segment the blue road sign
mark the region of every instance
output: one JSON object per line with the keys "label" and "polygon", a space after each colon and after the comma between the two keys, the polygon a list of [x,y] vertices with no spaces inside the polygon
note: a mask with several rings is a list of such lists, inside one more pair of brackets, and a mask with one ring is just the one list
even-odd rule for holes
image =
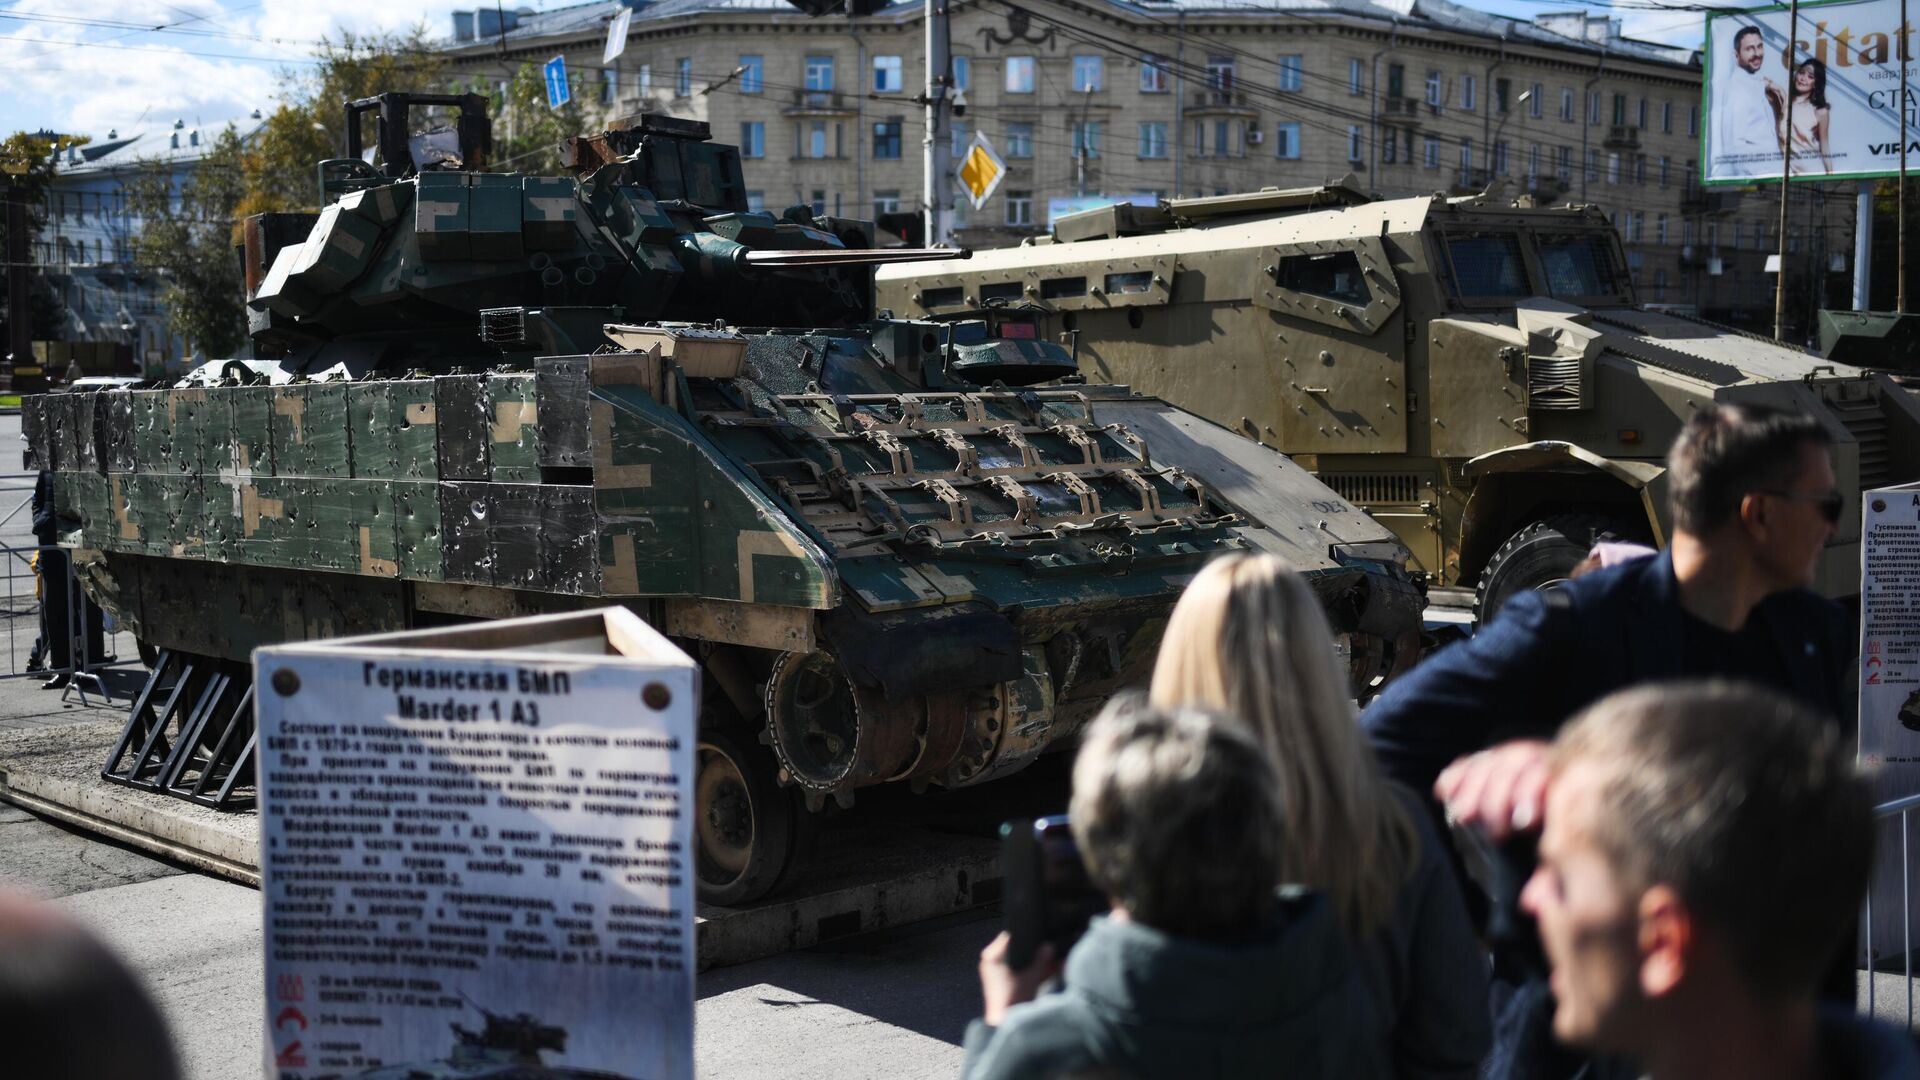
{"label": "blue road sign", "polygon": [[556,56],[543,66],[549,107],[556,109],[568,103],[571,97],[564,56]]}

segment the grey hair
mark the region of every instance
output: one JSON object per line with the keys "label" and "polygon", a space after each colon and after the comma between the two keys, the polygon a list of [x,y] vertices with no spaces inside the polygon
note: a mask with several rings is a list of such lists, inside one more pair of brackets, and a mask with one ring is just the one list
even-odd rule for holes
{"label": "grey hair", "polygon": [[1277,777],[1262,748],[1241,724],[1197,708],[1160,709],[1144,707],[1137,699],[1111,704],[1091,725],[1073,769],[1072,829],[1092,881],[1139,922],[1178,936],[1208,938],[1242,933],[1269,909],[1281,874],[1284,833]]}

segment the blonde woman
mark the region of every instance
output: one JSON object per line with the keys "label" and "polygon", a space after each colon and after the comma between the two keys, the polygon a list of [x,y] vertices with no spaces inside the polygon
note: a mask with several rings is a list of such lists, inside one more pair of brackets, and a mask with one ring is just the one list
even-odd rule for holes
{"label": "blonde woman", "polygon": [[1237,718],[1248,725],[1277,768],[1284,819],[1283,863],[1287,880],[1324,890],[1350,937],[1359,945],[1370,991],[1391,1036],[1392,1062],[1400,1078],[1473,1078],[1490,1042],[1485,959],[1467,919],[1460,890],[1432,819],[1414,793],[1385,779],[1363,737],[1345,677],[1332,648],[1333,633],[1310,586],[1284,562],[1269,555],[1234,555],[1212,562],[1193,580],[1171,615],[1152,677],[1151,702],[1162,709],[1196,704]]}

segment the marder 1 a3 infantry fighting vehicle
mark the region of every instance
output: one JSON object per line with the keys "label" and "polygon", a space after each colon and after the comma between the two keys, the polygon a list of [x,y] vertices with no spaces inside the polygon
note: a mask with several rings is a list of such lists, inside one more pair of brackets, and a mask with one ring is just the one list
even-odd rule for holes
{"label": "marder 1 a3 infantry fighting vehicle", "polygon": [[[982,252],[965,264],[884,269],[875,276],[878,303],[904,317],[941,317],[1008,303],[1040,310],[1049,337],[1070,344],[1088,378],[1125,382],[1284,452],[1396,531],[1432,584],[1477,586],[1482,616],[1507,595],[1562,578],[1600,532],[1661,543],[1666,535],[1663,454],[1689,412],[1708,400],[1764,403],[1819,415],[1836,440],[1835,467],[1849,490],[1920,478],[1920,407],[1890,376],[1826,361],[1769,340],[1637,306],[1619,239],[1596,207],[1541,208],[1492,196],[1374,200],[1345,181],[1330,186],[1096,209],[1059,221],[1052,235],[1013,249]],[[1858,593],[1858,515],[1849,513],[1820,567],[1820,586],[1832,596]]]}
{"label": "marder 1 a3 infantry fighting vehicle", "polygon": [[259,644],[617,602],[627,604],[699,657],[706,674],[697,825],[699,882],[709,902],[741,902],[773,889],[789,866],[807,813],[882,781],[960,788],[1008,774],[1069,739],[1114,690],[1143,681],[1177,592],[1210,556],[1237,548],[1280,552],[1311,577],[1364,693],[1416,653],[1421,599],[1394,535],[1280,455],[1156,399],[1081,379],[1069,355],[1013,312],[966,324],[867,321],[866,262],[936,254],[865,251],[870,226],[791,210],[780,218],[747,210],[737,150],[707,141],[706,125],[656,118],[571,145],[577,178],[478,173],[488,136],[480,99],[467,98],[454,135],[407,138],[409,107],[446,101],[389,94],[349,108],[379,113],[382,170],[349,159],[322,167],[330,203],[317,217],[271,216],[246,222],[245,251],[257,360],[210,363],[169,387],[31,397],[23,410],[31,466],[53,471],[60,528],[89,591],[164,657],[106,771],[109,778],[218,802],[243,789],[249,757],[246,657]]}

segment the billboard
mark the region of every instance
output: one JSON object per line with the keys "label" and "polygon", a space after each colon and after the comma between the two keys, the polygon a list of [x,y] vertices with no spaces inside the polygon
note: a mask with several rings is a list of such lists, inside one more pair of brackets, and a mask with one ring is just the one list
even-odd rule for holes
{"label": "billboard", "polygon": [[[1911,56],[1912,42],[1901,34],[1900,0],[1839,0],[1799,5],[1798,34],[1789,52],[1790,10],[1784,6],[1711,14],[1707,24],[1707,48],[1703,69],[1706,124],[1702,128],[1702,179],[1708,184],[1734,184],[1781,178],[1784,144],[1792,144],[1792,178],[1820,180],[1898,175],[1901,137],[1901,66]],[[1905,125],[1913,167],[1920,170],[1919,126],[1910,114]],[[1920,89],[1920,69],[1908,63],[1908,77]]]}

